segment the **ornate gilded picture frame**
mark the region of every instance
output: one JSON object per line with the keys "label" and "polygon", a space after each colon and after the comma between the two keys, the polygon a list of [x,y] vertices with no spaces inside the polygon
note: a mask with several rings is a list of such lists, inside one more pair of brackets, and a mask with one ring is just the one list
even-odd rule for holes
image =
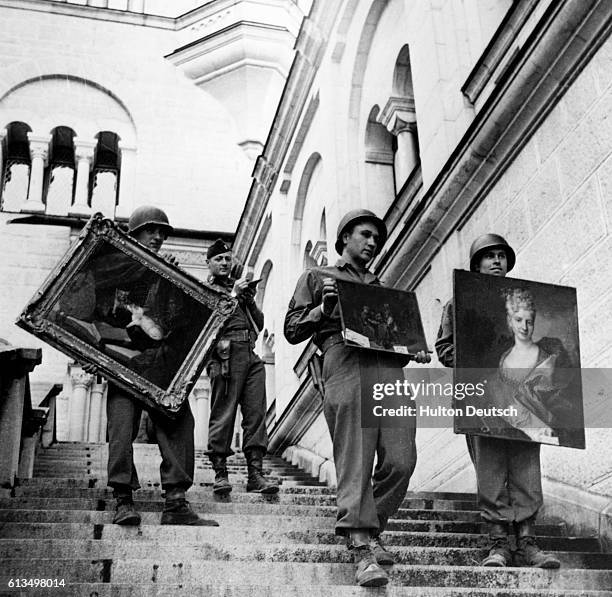
{"label": "ornate gilded picture frame", "polygon": [[583,389],[581,368],[576,289],[568,287],[519,279],[454,270],[454,321],[455,359],[454,382],[464,388],[471,387],[475,390],[461,400],[454,400],[456,432],[577,448],[585,448]]}
{"label": "ornate gilded picture frame", "polygon": [[236,303],[234,299],[203,283],[130,237],[112,221],[97,213],[89,221],[70,248],[25,308],[15,323],[82,364],[95,365],[99,372],[149,407],[172,417],[180,408],[200,375],[212,347],[225,321],[234,310]]}

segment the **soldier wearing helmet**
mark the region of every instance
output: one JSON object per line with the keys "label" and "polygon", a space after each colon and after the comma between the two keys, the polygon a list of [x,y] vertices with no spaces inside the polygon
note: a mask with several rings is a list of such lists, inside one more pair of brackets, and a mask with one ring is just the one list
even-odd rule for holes
{"label": "soldier wearing helmet", "polygon": [[[192,485],[194,472],[194,419],[187,400],[176,417],[172,420],[156,412],[148,413],[162,457],[161,482],[166,499],[160,524],[217,525],[215,521],[201,519],[191,508],[185,498],[185,492]],[[142,411],[141,403],[136,401],[113,383],[108,384],[107,411],[109,446],[108,467],[108,483],[116,500],[116,510],[113,523],[121,525],[139,525],[142,519],[134,507],[133,492],[140,487],[133,459],[133,442],[138,432]],[[146,310],[149,303],[155,304],[166,314],[180,309],[180,297],[170,289],[160,287],[158,279],[153,280],[145,272],[137,278],[125,272],[134,264],[120,261],[117,257],[105,255],[99,262],[95,273],[107,295],[97,296],[97,303],[116,305],[118,293],[134,298],[134,307]],[[158,254],[172,228],[164,211],[151,205],[136,208],[129,219],[128,232],[134,239]],[[177,337],[181,334],[171,327],[176,318],[169,316],[163,320],[168,329],[150,317],[149,321],[154,327],[149,326],[147,346],[138,356],[144,360],[145,354],[150,355],[152,364],[146,365],[162,376],[168,372],[160,363],[161,355],[168,355],[162,362],[173,361],[177,346],[169,336]],[[85,366],[85,370],[93,373],[97,372],[95,367]],[[113,321],[111,325],[120,326],[126,324]],[[173,257],[164,255],[167,260],[177,262]],[[172,310],[167,306],[172,302]]]}
{"label": "soldier wearing helmet", "polygon": [[[514,556],[520,563],[543,568],[558,568],[560,564],[556,558],[543,552],[535,542],[534,522],[542,503],[542,494],[540,464],[540,444],[467,434],[466,439],[468,450],[476,471],[479,502],[483,519],[489,523],[490,550],[482,565],[492,567],[510,566],[513,556],[510,549],[509,534],[516,530],[518,549]],[[514,268],[516,257],[513,249],[501,235],[489,233],[479,237],[471,244],[470,255],[470,271],[503,277]],[[453,302],[449,301],[444,308],[435,346],[439,360],[444,366],[454,367],[454,336],[453,331],[454,309]],[[496,363],[483,363],[482,368],[496,366]],[[507,519],[506,512],[512,512],[512,520]]]}
{"label": "soldier wearing helmet", "polygon": [[[337,230],[335,248],[340,257],[334,266],[315,267],[303,273],[298,281],[285,318],[284,335],[292,345],[312,338],[323,354],[322,378],[324,386],[324,412],[332,440],[338,482],[336,534],[344,536],[357,564],[356,581],[361,586],[382,586],[388,582],[388,574],[379,564],[394,564],[394,556],[385,549],[380,539],[388,520],[398,509],[404,497],[416,462],[415,428],[361,428],[361,368],[381,365],[396,371],[402,377],[401,367],[407,363],[404,355],[372,355],[358,349],[344,345],[341,330],[336,279],[370,284],[380,284],[378,278],[368,270],[368,264],[380,251],[387,238],[385,223],[368,209],[357,209],[349,212],[342,218]],[[431,359],[424,351],[416,356],[417,362],[427,362]],[[372,468],[375,453],[378,461],[372,485]]]}

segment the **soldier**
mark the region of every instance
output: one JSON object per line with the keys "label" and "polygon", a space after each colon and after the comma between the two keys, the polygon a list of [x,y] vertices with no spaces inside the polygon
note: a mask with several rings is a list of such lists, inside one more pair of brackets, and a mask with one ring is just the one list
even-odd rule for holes
{"label": "soldier", "polygon": [[[543,503],[540,466],[540,444],[524,441],[509,440],[476,435],[466,435],[468,449],[476,471],[479,502],[482,518],[489,523],[490,550],[482,565],[492,567],[508,566],[513,560],[508,536],[516,533],[518,549],[513,556],[516,564],[545,568],[558,568],[561,564],[554,556],[545,553],[537,546],[535,538],[535,519]],[[504,277],[515,266],[515,253],[504,238],[496,234],[485,234],[475,239],[470,250],[470,271]],[[435,346],[440,363],[448,367],[454,367],[453,304],[451,300],[445,305]],[[483,367],[496,366],[498,363],[483,363]]]}
{"label": "soldier", "polygon": [[[406,364],[406,355],[377,354],[344,345],[339,312],[336,279],[379,285],[378,278],[366,268],[384,244],[387,237],[386,225],[369,210],[359,209],[349,212],[342,218],[338,227],[335,248],[341,258],[334,266],[318,267],[304,272],[298,281],[285,318],[284,333],[289,343],[296,344],[312,337],[323,354],[324,413],[332,439],[338,483],[336,534],[344,536],[357,564],[356,581],[360,586],[381,586],[388,583],[388,574],[378,564],[394,564],[394,556],[384,548],[380,538],[389,518],[396,512],[405,496],[416,461],[414,419],[407,428],[361,428],[362,371],[377,370],[378,362],[403,376],[401,367]],[[416,357],[417,362],[429,362],[431,357],[422,351]],[[375,453],[378,461],[371,481]]]}
{"label": "soldier", "polygon": [[227,495],[232,489],[228,476],[226,458],[233,454],[231,443],[237,410],[240,404],[242,416],[243,438],[243,450],[247,461],[248,471],[247,491],[268,494],[278,493],[278,485],[266,479],[263,474],[263,458],[267,450],[268,440],[265,426],[266,400],[264,363],[253,351],[257,336],[263,325],[264,317],[254,300],[256,290],[246,277],[235,281],[230,276],[232,257],[231,249],[220,238],[207,249],[207,260],[210,270],[209,282],[223,292],[235,295],[239,303],[226,323],[208,364],[207,371],[211,384],[211,408],[209,425],[208,454],[215,473],[214,494]]}
{"label": "soldier", "polygon": [[[157,412],[149,411],[155,437],[162,456],[160,471],[162,488],[165,492],[165,501],[160,524],[169,525],[180,524],[218,526],[217,522],[200,518],[191,508],[185,497],[186,492],[192,484],[194,472],[194,420],[187,399],[175,419],[170,419]],[[114,384],[108,383],[107,410],[109,446],[108,469],[108,485],[112,487],[116,503],[116,510],[113,523],[121,525],[139,525],[142,519],[134,507],[133,492],[140,487],[133,459],[133,442],[137,435],[143,406]],[[143,206],[135,210],[130,217],[128,225],[129,234],[136,240],[157,254],[172,229],[165,211],[151,206]],[[141,278],[137,288],[119,288],[113,283],[102,292],[97,292],[97,305],[117,303],[117,294],[148,292]],[[104,265],[112,270],[111,256],[103,260],[98,276]],[[96,368],[85,366],[86,370],[96,373]],[[168,261],[175,262],[173,256],[164,256]],[[117,279],[122,277],[120,271],[115,271]]]}

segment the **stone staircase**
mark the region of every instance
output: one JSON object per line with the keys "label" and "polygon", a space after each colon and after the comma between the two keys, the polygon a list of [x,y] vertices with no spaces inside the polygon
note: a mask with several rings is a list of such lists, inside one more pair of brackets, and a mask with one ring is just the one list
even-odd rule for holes
{"label": "stone staircase", "polygon": [[[354,567],[341,540],[334,535],[335,501],[333,491],[278,457],[267,457],[264,466],[271,477],[283,482],[278,496],[246,494],[246,466],[241,454],[231,458],[230,477],[235,489],[226,500],[214,499],[211,490],[213,473],[204,455],[197,453],[195,486],[187,494],[195,510],[205,517],[217,519],[219,527],[159,526],[163,500],[158,482],[159,455],[156,445],[135,444],[135,458],[143,487],[135,496],[144,520],[139,528],[111,525],[114,505],[109,489],[105,486],[106,444],[63,443],[38,452],[33,479],[23,479],[9,496],[0,498],[0,594],[119,597],[178,595],[217,597],[275,596],[306,597],[376,594],[394,596],[572,596],[577,595],[612,596],[612,555],[603,553],[596,537],[569,537],[563,521],[542,521],[538,528],[541,546],[556,553],[563,563],[559,571],[524,568],[489,569],[477,565],[485,553],[485,538],[473,494],[409,493],[385,536],[401,563],[392,567],[390,586],[380,589],[364,589],[354,586]],[[9,587],[9,579],[54,579],[65,586],[46,589]]]}

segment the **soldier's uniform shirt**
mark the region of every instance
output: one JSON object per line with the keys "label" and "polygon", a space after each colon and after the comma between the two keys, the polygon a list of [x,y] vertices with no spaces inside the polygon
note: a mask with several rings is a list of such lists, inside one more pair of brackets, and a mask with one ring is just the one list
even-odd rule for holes
{"label": "soldier's uniform shirt", "polygon": [[[476,470],[478,486],[478,497],[483,519],[493,523],[521,522],[535,517],[543,504],[540,463],[540,444],[470,434],[466,434],[468,449]],[[435,346],[439,361],[446,367],[454,367],[454,333],[453,329],[454,309],[453,302],[449,301],[444,307]]]}
{"label": "soldier's uniform shirt", "polygon": [[[243,435],[243,451],[255,449],[267,450],[268,440],[265,424],[266,405],[265,371],[264,363],[252,349],[257,333],[252,327],[245,311],[247,307],[256,326],[261,329],[264,323],[264,316],[254,303],[244,305],[239,303],[224,325],[221,338],[238,333],[250,334],[251,339],[230,339],[229,379],[222,375],[219,359],[213,355],[207,369],[211,385],[211,407],[209,425],[208,453],[223,456],[228,456],[234,453],[231,447],[237,408],[241,407]],[[211,278],[211,285],[229,294],[234,286],[234,279]]]}
{"label": "soldier's uniform shirt", "polygon": [[[364,387],[362,370],[377,371],[378,362],[396,372],[397,378],[403,379],[402,367],[406,361],[405,356],[375,353],[337,343],[325,350],[322,375],[324,384],[324,413],[333,443],[334,458],[337,476],[337,513],[336,534],[346,535],[350,529],[368,529],[376,533],[384,530],[388,519],[396,512],[405,496],[411,475],[416,464],[415,429],[412,420],[406,428],[361,428],[361,401],[362,387],[367,393],[369,384]],[[298,281],[285,318],[284,333],[289,343],[296,344],[312,337],[319,348],[329,338],[340,332],[341,326],[338,305],[328,317],[321,310],[323,281],[325,277],[369,284],[380,284],[379,280],[370,272],[361,275],[346,261],[340,260],[333,266],[319,267],[304,272]],[[375,453],[378,457],[376,468],[372,474]]]}

